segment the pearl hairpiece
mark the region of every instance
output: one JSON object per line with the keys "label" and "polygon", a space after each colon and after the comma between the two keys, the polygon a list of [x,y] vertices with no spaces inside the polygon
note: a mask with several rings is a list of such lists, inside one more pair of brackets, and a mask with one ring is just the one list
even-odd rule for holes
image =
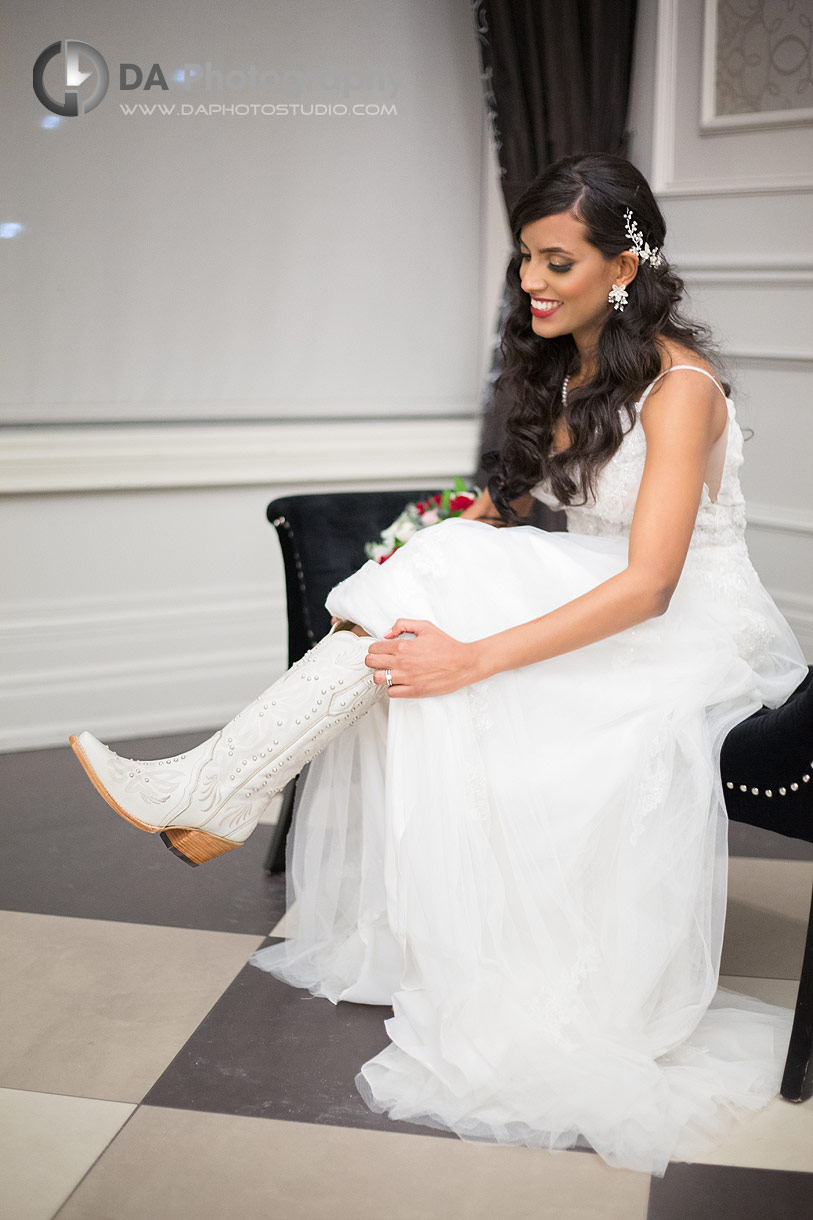
{"label": "pearl hairpiece", "polygon": [[628,208],[625,213],[625,226],[627,235],[633,244],[640,259],[650,262],[652,266],[659,266],[662,261],[662,256],[657,248],[651,249],[649,244],[644,242],[643,236],[633,216],[632,210]]}

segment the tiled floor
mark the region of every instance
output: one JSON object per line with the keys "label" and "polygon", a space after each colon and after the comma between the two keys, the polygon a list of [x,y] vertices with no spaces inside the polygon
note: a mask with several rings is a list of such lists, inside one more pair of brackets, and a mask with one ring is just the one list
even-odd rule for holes
{"label": "tiled floor", "polygon": [[[295,910],[282,922],[285,878],[266,876],[263,865],[273,827],[261,824],[242,849],[194,870],[106,808],[67,748],[0,756],[4,828],[0,881],[0,1213],[4,1220],[219,1220],[223,1217],[352,1220],[477,1220],[498,1214],[506,1220],[781,1220],[813,1214],[813,1099],[796,1106],[777,1098],[704,1163],[670,1165],[663,1179],[611,1168],[589,1151],[544,1152],[467,1143],[445,1132],[393,1122],[366,1109],[352,1082],[359,1065],[385,1045],[388,1008],[328,1003],[245,964],[254,949],[291,929]],[[732,824],[729,899],[721,983],[790,1006],[794,1001],[813,879],[813,854],[808,846]],[[124,754],[159,757],[182,751],[202,739],[196,735],[117,744]]]}

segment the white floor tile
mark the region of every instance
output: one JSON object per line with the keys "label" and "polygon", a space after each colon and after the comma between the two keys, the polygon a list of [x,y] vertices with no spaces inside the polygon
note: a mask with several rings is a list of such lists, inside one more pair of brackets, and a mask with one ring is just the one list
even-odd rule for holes
{"label": "white floor tile", "polygon": [[729,862],[728,905],[720,973],[762,978],[799,979],[810,908],[813,862],[739,857],[732,857]]}
{"label": "white floor tile", "polygon": [[262,936],[7,911],[0,911],[0,1030],[0,1086],[128,1102],[139,1102],[263,940]]}
{"label": "white floor tile", "polygon": [[10,1220],[50,1220],[136,1108],[132,1104],[0,1088],[0,1214]]}
{"label": "white floor tile", "polygon": [[60,1213],[58,1220],[219,1220],[231,1215],[242,1220],[346,1220],[580,1220],[646,1220],[650,1180],[648,1174],[611,1168],[593,1153],[490,1146],[452,1139],[166,1109],[142,1106]]}

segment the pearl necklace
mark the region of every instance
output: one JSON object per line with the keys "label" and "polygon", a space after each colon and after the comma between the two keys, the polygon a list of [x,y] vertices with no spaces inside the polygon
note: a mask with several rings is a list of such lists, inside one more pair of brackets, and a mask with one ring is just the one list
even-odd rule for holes
{"label": "pearl necklace", "polygon": [[570,375],[565,377],[562,387],[562,392],[561,390],[563,404],[566,409],[567,407],[567,385],[570,379]]}

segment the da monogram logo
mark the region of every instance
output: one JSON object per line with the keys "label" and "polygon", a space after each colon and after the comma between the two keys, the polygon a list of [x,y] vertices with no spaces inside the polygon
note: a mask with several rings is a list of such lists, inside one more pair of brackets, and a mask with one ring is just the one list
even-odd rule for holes
{"label": "da monogram logo", "polygon": [[[47,66],[62,50],[62,41],[54,42],[39,55],[33,67],[33,87],[38,100],[49,110],[58,115],[70,117],[86,114],[99,105],[107,92],[109,81],[109,71],[106,61],[99,51],[84,42],[73,40],[64,40],[64,87],[63,100],[54,99],[45,88],[44,77]],[[97,77],[96,84],[91,94],[79,104],[78,97],[79,87],[94,73],[82,71],[79,65],[80,54],[89,60]]]}

